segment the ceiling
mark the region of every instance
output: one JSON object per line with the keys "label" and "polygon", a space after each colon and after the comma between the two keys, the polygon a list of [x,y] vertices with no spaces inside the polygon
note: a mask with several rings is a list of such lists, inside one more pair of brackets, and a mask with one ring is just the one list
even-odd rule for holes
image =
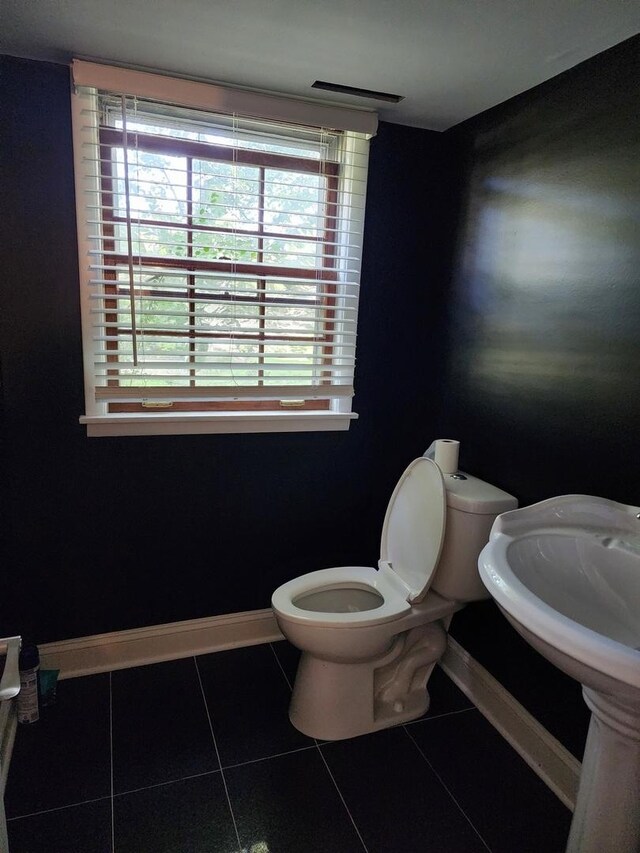
{"label": "ceiling", "polygon": [[403,95],[405,100],[395,105],[348,96],[320,95],[323,100],[375,108],[384,120],[441,131],[545,80],[640,31],[640,4],[635,0],[315,0],[77,0],[0,0],[2,11],[1,53],[67,63],[73,56],[166,71],[182,75],[308,97],[319,97],[311,85],[316,79]]}

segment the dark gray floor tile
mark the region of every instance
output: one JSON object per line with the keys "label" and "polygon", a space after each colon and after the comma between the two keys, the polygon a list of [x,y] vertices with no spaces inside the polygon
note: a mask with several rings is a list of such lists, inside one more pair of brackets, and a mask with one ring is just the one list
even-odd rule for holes
{"label": "dark gray floor tile", "polygon": [[216,772],[195,778],[167,784],[114,797],[115,853],[233,853],[238,850],[237,840],[220,772]]}
{"label": "dark gray floor tile", "polygon": [[9,821],[8,826],[10,853],[111,853],[111,802],[109,798],[95,802],[69,807]]}
{"label": "dark gray floor tile", "polygon": [[5,801],[8,817],[15,817],[110,795],[109,685],[109,674],[100,674],[87,677],[65,680],[58,685],[56,705],[41,710],[41,719],[35,724],[19,726],[11,763]]}
{"label": "dark gray floor tile", "polygon": [[518,634],[492,600],[474,602],[455,614],[451,628],[452,636],[482,665],[555,737],[581,761],[583,754],[591,714],[583,700],[581,684],[564,674],[535,650]]}
{"label": "dark gray floor tile", "polygon": [[326,744],[321,748],[369,853],[389,853],[396,850],[405,853],[487,853],[486,847],[402,728],[396,728],[357,738]]}
{"label": "dark gray floor tile", "polygon": [[560,853],[564,850],[572,815],[479,712],[470,711],[465,713],[441,717],[407,726],[406,730],[415,741],[494,853]]}
{"label": "dark gray floor tile", "polygon": [[430,705],[425,717],[432,717],[467,709],[475,706],[444,672],[437,664],[429,679],[427,686],[430,698]]}
{"label": "dark gray floor tile", "polygon": [[298,732],[291,724],[288,717],[290,692],[269,644],[225,651],[197,657],[204,689],[223,767],[247,761],[274,755],[312,745],[313,741]]}
{"label": "dark gray floor tile", "polygon": [[112,678],[114,791],[120,793],[211,771],[219,768],[201,689],[193,657],[114,672]]}
{"label": "dark gray floor tile", "polygon": [[291,687],[294,684],[301,652],[294,646],[286,640],[272,643],[272,647]]}
{"label": "dark gray floor tile", "polygon": [[225,776],[243,850],[259,853],[341,853],[363,853],[363,847],[317,749],[312,749],[225,770]]}

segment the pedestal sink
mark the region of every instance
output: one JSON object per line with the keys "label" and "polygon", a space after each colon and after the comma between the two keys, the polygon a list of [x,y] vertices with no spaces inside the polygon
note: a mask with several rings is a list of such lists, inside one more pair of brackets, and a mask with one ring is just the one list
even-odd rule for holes
{"label": "pedestal sink", "polygon": [[640,853],[640,508],[590,496],[565,495],[498,516],[478,562],[483,582],[511,624],[536,649],[560,669],[582,683],[584,699],[592,713],[582,768],[578,795],[566,853]]}

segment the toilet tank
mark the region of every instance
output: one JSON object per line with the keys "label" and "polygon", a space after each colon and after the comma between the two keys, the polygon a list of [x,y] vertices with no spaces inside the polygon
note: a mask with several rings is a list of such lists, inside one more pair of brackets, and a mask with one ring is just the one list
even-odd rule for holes
{"label": "toilet tank", "polygon": [[518,507],[516,498],[502,490],[473,476],[459,472],[455,474],[443,474],[447,495],[447,510],[444,542],[431,589],[447,599],[464,602],[485,599],[490,597],[480,578],[477,565],[480,552],[488,540],[493,521],[499,514]]}

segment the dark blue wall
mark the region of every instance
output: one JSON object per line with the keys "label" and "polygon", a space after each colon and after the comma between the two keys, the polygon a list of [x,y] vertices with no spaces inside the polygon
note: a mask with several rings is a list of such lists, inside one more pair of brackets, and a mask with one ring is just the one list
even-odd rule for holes
{"label": "dark blue wall", "polygon": [[[467,449],[466,463],[473,472],[514,493],[524,505],[565,492],[595,494],[635,505],[640,504],[640,63],[640,40],[638,36],[445,134],[459,159],[462,203],[449,307],[449,340],[443,411],[447,432],[459,437]],[[578,685],[558,674],[517,637],[491,604],[471,606],[455,618],[453,634],[578,755],[584,741],[586,717]]]}
{"label": "dark blue wall", "polygon": [[5,58],[2,67],[3,116],[8,117],[10,162],[2,205],[9,224],[5,261],[1,351],[8,455],[6,473],[10,496],[3,520],[10,548],[0,601],[4,613],[0,633],[21,631],[42,642],[126,628],[266,607],[275,586],[303,572],[338,564],[375,564],[385,504],[400,472],[435,436],[438,401],[438,363],[443,271],[442,241],[448,232],[441,213],[449,200],[442,135],[384,123],[372,144],[359,327],[355,409],[361,416],[346,433],[87,438],[77,419],[83,410],[83,396],[68,73],[66,67]]}
{"label": "dark blue wall", "polygon": [[[3,115],[9,131],[3,201],[6,237],[1,349],[7,448],[4,480],[9,496],[2,521],[9,550],[0,597],[0,632],[23,631],[41,642],[181,619],[266,607],[273,587],[296,574],[334,564],[375,562],[385,505],[400,471],[439,433],[462,439],[461,466],[515,494],[525,504],[561,493],[586,492],[640,504],[640,291],[639,46],[638,37],[442,135],[384,123],[372,144],[354,408],[361,416],[348,433],[88,439],[76,421],[83,408],[68,79],[63,67],[9,59],[2,64]],[[469,606],[454,619],[453,633],[553,732],[579,754],[586,726],[579,688],[525,646],[490,602]]]}

